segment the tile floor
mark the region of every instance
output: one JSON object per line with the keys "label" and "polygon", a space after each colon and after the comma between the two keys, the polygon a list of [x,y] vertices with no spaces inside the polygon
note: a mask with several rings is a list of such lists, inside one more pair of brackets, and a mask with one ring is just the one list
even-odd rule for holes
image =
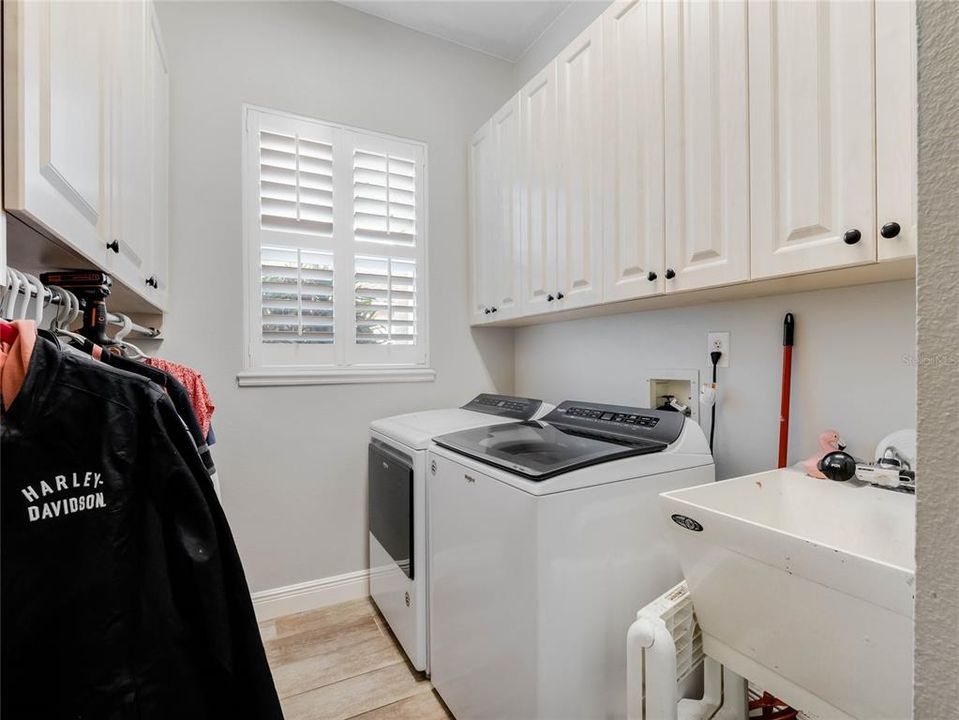
{"label": "tile floor", "polygon": [[412,668],[384,621],[369,599],[362,599],[259,623],[264,644],[287,720],[452,720],[427,678]]}

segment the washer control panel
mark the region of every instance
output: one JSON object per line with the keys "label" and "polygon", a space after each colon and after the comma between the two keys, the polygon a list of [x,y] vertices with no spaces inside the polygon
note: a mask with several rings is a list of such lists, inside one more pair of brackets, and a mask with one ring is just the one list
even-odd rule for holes
{"label": "washer control panel", "polygon": [[519,420],[530,420],[539,410],[543,402],[535,399],[483,393],[477,396],[462,407],[462,409]]}
{"label": "washer control panel", "polygon": [[669,445],[680,437],[686,417],[680,413],[641,408],[576,401],[564,401],[554,410],[544,417],[542,421],[576,433],[587,434],[627,443],[633,440],[656,441]]}

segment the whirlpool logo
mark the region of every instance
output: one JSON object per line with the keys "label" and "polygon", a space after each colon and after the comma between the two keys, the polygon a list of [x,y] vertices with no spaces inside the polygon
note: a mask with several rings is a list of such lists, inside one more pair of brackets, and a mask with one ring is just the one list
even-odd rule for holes
{"label": "whirlpool logo", "polygon": [[704,528],[698,521],[683,515],[678,514],[674,514],[670,516],[675,523],[688,530],[696,532],[702,532]]}

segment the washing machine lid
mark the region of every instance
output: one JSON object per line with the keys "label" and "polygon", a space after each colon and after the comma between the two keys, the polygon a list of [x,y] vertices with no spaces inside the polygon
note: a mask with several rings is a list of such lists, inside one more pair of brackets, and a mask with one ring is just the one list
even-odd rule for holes
{"label": "washing machine lid", "polygon": [[499,423],[507,423],[536,417],[553,407],[534,399],[488,394],[480,394],[460,408],[424,411],[385,418],[371,422],[371,430],[414,450],[426,450],[435,436],[456,431]]}
{"label": "washing machine lid", "polygon": [[533,480],[544,480],[569,471],[618,459],[662,451],[681,436],[685,418],[680,414],[630,407],[571,401],[566,401],[539,421],[528,421],[467,429],[433,438],[436,443],[453,451]]}

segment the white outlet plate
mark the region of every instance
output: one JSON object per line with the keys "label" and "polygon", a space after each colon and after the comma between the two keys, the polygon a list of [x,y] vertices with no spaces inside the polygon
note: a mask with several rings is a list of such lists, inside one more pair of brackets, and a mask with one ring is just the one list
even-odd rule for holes
{"label": "white outlet plate", "polygon": [[707,336],[707,360],[710,367],[712,362],[710,355],[713,351],[718,350],[722,352],[718,365],[718,367],[728,367],[730,355],[730,332],[709,332]]}

